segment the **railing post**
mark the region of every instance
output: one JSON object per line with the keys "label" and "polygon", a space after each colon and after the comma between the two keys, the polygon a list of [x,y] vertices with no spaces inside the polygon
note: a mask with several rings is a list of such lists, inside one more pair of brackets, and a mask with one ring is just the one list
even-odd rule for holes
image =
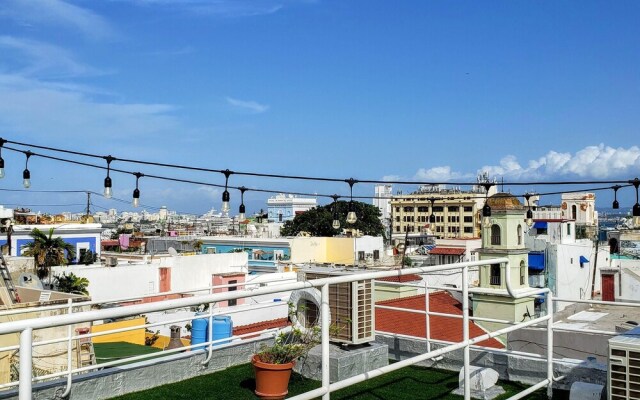
{"label": "railing post", "polygon": [[549,319],[547,321],[547,379],[549,380],[549,384],[547,388],[547,397],[551,400],[553,393],[553,327],[553,295],[550,290],[547,294],[547,307],[548,311],[547,311]]}
{"label": "railing post", "polygon": [[321,289],[321,348],[322,370],[322,387],[327,390],[327,393],[323,395],[322,400],[330,400],[330,393],[328,392],[330,384],[330,349],[329,345],[330,335],[330,326],[329,289],[329,284],[324,284]]}
{"label": "railing post", "polygon": [[[69,323],[68,328],[68,338],[67,361],[67,370],[68,374],[67,379],[67,383],[66,387],[63,392],[58,396],[61,398],[67,398],[71,391],[72,379],[72,361],[73,339],[72,341],[73,333],[73,325]],[[68,314],[73,314],[73,299],[69,297],[68,302]],[[81,358],[81,350],[80,345],[77,346],[78,358]],[[79,364],[78,367],[82,367]]]}
{"label": "railing post", "polygon": [[19,358],[20,362],[19,373],[19,400],[32,400],[32,328],[25,328],[20,334],[20,339]]}
{"label": "railing post", "polygon": [[425,332],[426,340],[427,352],[431,352],[430,329],[430,317],[429,313],[430,309],[429,296],[428,282],[426,277],[424,278],[425,284]]}
{"label": "railing post", "polygon": [[463,298],[462,300],[463,322],[463,340],[465,343],[465,347],[463,348],[464,364],[464,399],[467,400],[471,399],[470,370],[470,360],[469,337],[469,305],[468,282],[468,268],[466,265],[462,270],[462,294]]}

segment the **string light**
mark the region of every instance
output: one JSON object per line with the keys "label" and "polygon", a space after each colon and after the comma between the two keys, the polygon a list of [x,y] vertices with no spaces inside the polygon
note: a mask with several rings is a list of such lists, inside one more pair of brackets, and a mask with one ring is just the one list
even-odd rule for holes
{"label": "string light", "polygon": [[33,153],[31,151],[27,151],[23,153],[26,155],[25,168],[23,172],[23,187],[27,189],[31,187],[31,180],[30,172],[28,168],[28,164],[29,160]]}
{"label": "string light", "polygon": [[239,189],[241,193],[241,203],[239,207],[239,221],[244,221],[246,218],[245,214],[246,212],[244,202],[244,194],[246,190],[248,189],[243,186],[242,185]]}
{"label": "string light", "polygon": [[5,168],[4,161],[4,160],[1,155],[2,148],[6,142],[6,140],[1,138],[0,139],[0,179],[4,178],[5,177],[5,173],[4,166]]}
{"label": "string light", "polygon": [[222,205],[221,210],[225,215],[229,213],[230,207],[229,203],[230,201],[230,195],[228,191],[228,181],[229,177],[233,172],[227,169],[226,170],[222,172],[225,176],[225,189],[222,195]]}
{"label": "string light", "polygon": [[108,199],[112,197],[112,181],[110,177],[110,165],[113,160],[115,160],[115,158],[110,155],[103,157],[106,160],[107,164],[107,175],[105,179],[104,180],[104,197]]}
{"label": "string light", "polygon": [[482,209],[483,223],[486,227],[490,222],[491,213],[491,209],[488,203],[488,194],[490,189],[493,184],[494,183],[483,183],[482,186],[484,186],[486,192],[485,195],[485,203]]}
{"label": "string light", "polygon": [[621,187],[620,185],[616,185],[611,188],[614,190],[614,200],[612,206],[613,209],[619,209],[619,203],[617,200],[617,192]]}
{"label": "string light", "polygon": [[335,194],[332,197],[334,202],[333,207],[333,216],[332,227],[336,230],[340,228],[340,222],[338,214],[337,206],[337,202],[339,198],[339,196]]}
{"label": "string light", "polygon": [[632,209],[633,220],[634,226],[638,227],[639,225],[640,227],[640,209],[639,196],[638,192],[640,185],[640,180],[637,177],[633,180],[628,182],[635,187],[636,193],[636,202]]}
{"label": "string light", "polygon": [[434,204],[436,200],[436,198],[435,197],[431,197],[427,199],[431,202],[431,214],[429,218],[429,222],[431,223],[435,223],[436,222],[436,218],[434,212]]}
{"label": "string light", "polygon": [[139,207],[140,202],[140,198],[139,181],[140,177],[144,176],[145,175],[139,172],[135,172],[134,174],[136,177],[136,186],[133,192],[133,196],[132,203],[133,207]]}
{"label": "string light", "polygon": [[355,205],[353,201],[353,185],[357,182],[354,178],[349,178],[349,179],[345,181],[349,184],[350,188],[350,194],[351,198],[348,207],[348,212],[346,220],[346,222],[350,224],[354,224],[357,220],[357,216],[355,210]]}
{"label": "string light", "polygon": [[528,209],[526,215],[526,223],[530,228],[533,224],[533,213],[531,209],[530,202],[530,197],[533,196],[529,193],[525,193],[524,196]]}

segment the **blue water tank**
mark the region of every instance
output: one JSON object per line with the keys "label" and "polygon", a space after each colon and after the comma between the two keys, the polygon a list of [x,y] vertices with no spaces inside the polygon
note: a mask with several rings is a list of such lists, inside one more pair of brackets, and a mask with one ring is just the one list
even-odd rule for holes
{"label": "blue water tank", "polygon": [[[212,324],[213,324],[213,340],[229,338],[233,335],[233,324],[232,320],[230,316],[214,316]],[[223,341],[213,344],[216,345],[227,343],[231,341]]]}
{"label": "blue water tank", "polygon": [[[193,345],[203,343],[209,341],[208,328],[208,318],[197,318],[192,320],[191,339],[191,344]],[[193,350],[205,349],[205,346],[200,346],[192,349]],[[196,313],[196,316],[207,315],[204,313]]]}

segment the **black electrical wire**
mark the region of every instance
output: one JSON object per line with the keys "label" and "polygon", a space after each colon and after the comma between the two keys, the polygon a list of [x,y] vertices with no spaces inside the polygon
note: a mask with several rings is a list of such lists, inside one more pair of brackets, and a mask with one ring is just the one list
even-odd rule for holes
{"label": "black electrical wire", "polygon": [[[149,165],[205,172],[224,173],[229,170],[223,169],[213,169],[175,164],[154,162],[139,160],[106,156],[52,147],[14,141],[0,138],[0,141],[17,145],[88,157],[105,159],[110,157],[114,160],[122,162]],[[549,181],[527,182],[500,182],[501,185],[509,186],[554,185],[618,184],[630,182],[627,180],[594,180],[590,181]],[[278,174],[271,174],[254,172],[230,171],[234,175],[275,178],[284,179],[304,180],[334,182],[344,182],[348,183],[350,179]],[[449,185],[472,186],[478,185],[478,182],[442,182],[387,180],[359,179],[356,181],[360,183],[379,184],[420,185]]]}

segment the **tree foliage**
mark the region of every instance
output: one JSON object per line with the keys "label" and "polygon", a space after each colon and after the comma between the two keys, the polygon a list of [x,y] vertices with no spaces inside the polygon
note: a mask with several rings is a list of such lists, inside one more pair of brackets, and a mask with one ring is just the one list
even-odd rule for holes
{"label": "tree foliage", "polygon": [[76,294],[82,294],[87,295],[89,294],[88,289],[89,282],[87,278],[79,277],[72,273],[68,274],[64,273],[55,277],[56,285],[58,291],[67,293]]}
{"label": "tree foliage", "polygon": [[379,209],[375,206],[370,204],[354,201],[357,220],[355,224],[347,224],[346,219],[349,201],[338,201],[335,205],[340,225],[340,229],[334,229],[332,226],[334,211],[334,203],[327,205],[314,208],[301,214],[296,215],[293,220],[285,222],[281,230],[281,235],[286,236],[295,236],[301,232],[307,232],[312,236],[334,236],[338,234],[345,228],[354,228],[360,230],[364,235],[379,236],[384,236],[384,228],[380,220],[381,215]]}
{"label": "tree foliage", "polygon": [[22,254],[26,256],[33,256],[35,260],[37,274],[41,279],[49,275],[52,266],[65,265],[75,258],[75,247],[65,241],[60,237],[53,237],[54,229],[50,229],[48,235],[36,228],[34,228],[29,235],[34,239],[24,247]]}

